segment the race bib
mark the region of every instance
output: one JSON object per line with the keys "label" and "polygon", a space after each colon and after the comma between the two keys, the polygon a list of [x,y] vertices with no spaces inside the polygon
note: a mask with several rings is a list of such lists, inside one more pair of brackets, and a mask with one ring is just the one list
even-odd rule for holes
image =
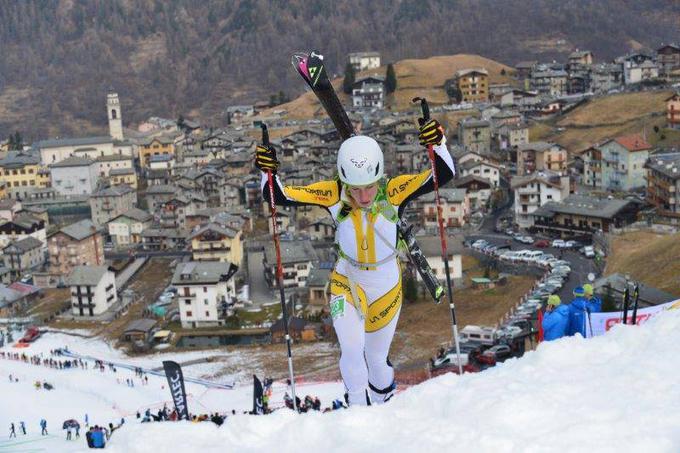
{"label": "race bib", "polygon": [[333,320],[339,317],[344,316],[345,312],[345,295],[339,295],[330,300],[330,314]]}

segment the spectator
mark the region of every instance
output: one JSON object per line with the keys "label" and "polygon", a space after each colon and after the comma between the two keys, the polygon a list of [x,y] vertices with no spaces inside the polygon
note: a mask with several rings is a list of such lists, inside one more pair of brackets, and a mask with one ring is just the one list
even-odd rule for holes
{"label": "spectator", "polygon": [[41,419],[40,422],[41,431],[41,435],[48,435],[47,426],[47,422],[45,419]]}
{"label": "spectator", "polygon": [[567,333],[567,335],[572,336],[576,335],[576,333],[580,333],[582,337],[586,338],[586,330],[588,315],[588,301],[585,296],[585,291],[583,287],[579,286],[574,289],[573,292],[574,298],[569,305],[569,323]]}
{"label": "spectator", "polygon": [[10,426],[10,433],[9,438],[13,438],[12,437],[16,438],[16,434],[15,427],[14,423],[12,422]]}
{"label": "spectator", "polygon": [[92,448],[104,448],[105,446],[105,440],[104,433],[100,427],[96,425],[95,425],[94,429],[93,429],[91,437],[92,437]]}
{"label": "spectator", "polygon": [[26,435],[27,434],[26,430],[26,426],[24,421],[20,421],[20,428],[22,432],[22,435]]}
{"label": "spectator", "polygon": [[602,302],[600,298],[594,294],[593,286],[589,283],[583,285],[584,293],[585,297],[588,301],[588,306],[590,309],[590,313],[598,313],[602,311]]}
{"label": "spectator", "polygon": [[559,296],[555,295],[550,295],[547,302],[546,311],[543,318],[542,325],[545,341],[552,341],[563,337],[566,333],[570,317],[569,307],[562,305]]}
{"label": "spectator", "polygon": [[89,427],[91,428],[86,432],[86,438],[87,444],[89,448],[94,448],[93,444],[93,440],[92,436],[94,428],[93,427]]}

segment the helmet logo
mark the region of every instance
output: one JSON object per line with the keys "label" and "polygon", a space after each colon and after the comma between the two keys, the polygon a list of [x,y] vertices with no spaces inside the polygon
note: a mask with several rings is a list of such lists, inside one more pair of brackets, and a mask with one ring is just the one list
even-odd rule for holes
{"label": "helmet logo", "polygon": [[350,159],[351,162],[358,168],[362,168],[365,164],[367,162],[367,158],[364,158],[360,161],[358,161],[354,159]]}

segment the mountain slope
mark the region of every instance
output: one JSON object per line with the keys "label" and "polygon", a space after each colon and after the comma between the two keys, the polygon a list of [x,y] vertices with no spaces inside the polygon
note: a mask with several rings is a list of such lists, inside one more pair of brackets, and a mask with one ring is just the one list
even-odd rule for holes
{"label": "mountain slope", "polygon": [[226,105],[266,98],[282,89],[292,95],[304,89],[289,66],[289,57],[295,50],[316,48],[324,52],[336,73],[342,70],[348,51],[379,50],[385,62],[459,53],[478,54],[509,64],[531,57],[558,58],[576,48],[590,48],[599,60],[607,60],[633,47],[652,46],[677,38],[680,18],[676,0],[537,0],[530,2],[519,0],[350,0],[336,3],[323,0],[210,0],[199,2],[188,0],[63,0],[51,1],[0,2],[0,136],[20,128],[28,138],[103,132],[106,120],[103,102],[107,89],[114,88],[121,96],[124,119],[131,123],[153,115],[176,117],[180,114],[208,117],[220,116]]}

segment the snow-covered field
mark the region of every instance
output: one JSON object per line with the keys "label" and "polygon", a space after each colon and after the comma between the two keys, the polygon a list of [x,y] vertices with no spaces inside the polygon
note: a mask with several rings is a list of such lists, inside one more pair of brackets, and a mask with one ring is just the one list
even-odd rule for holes
{"label": "snow-covered field", "polygon": [[[0,451],[78,451],[86,446],[84,440],[66,442],[60,424],[65,418],[83,419],[86,412],[93,423],[107,423],[126,416],[126,425],[113,436],[106,449],[115,452],[156,452],[291,451],[486,451],[491,452],[542,451],[680,452],[680,310],[665,312],[641,326],[617,326],[604,336],[586,340],[579,337],[542,344],[536,351],[479,374],[441,376],[400,393],[388,405],[337,411],[329,414],[311,413],[298,416],[284,409],[267,416],[231,416],[220,429],[210,423],[160,423],[138,424],[132,415],[139,409],[171,402],[163,379],[151,376],[148,386],[117,384],[115,375],[87,370],[55,370],[0,359],[0,428],[7,430],[10,422],[27,421],[30,438],[9,442],[0,430]],[[188,384],[190,410],[194,412],[251,408],[251,385],[229,390],[210,390]],[[318,395],[325,406],[342,394],[342,383],[303,386],[298,393]],[[58,337],[47,336],[25,352],[61,347]],[[100,356],[119,353],[103,350],[92,341],[92,351],[84,351],[85,345],[72,345],[73,351]],[[39,439],[38,418],[45,416],[55,437]],[[36,379],[46,379],[55,385],[55,391],[35,390],[30,383]],[[285,387],[275,386],[274,404],[280,402]],[[21,382],[9,384],[8,373],[17,374]]]}

